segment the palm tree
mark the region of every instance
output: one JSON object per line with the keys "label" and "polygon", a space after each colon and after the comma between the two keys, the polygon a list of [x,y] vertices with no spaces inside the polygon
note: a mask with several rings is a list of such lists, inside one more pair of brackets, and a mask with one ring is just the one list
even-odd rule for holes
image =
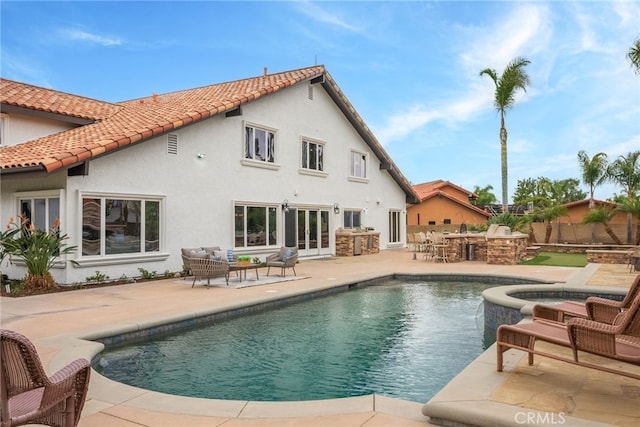
{"label": "palm tree", "polygon": [[536,215],[541,219],[546,222],[545,235],[545,243],[549,243],[552,231],[552,221],[566,214],[567,210],[566,207],[559,205],[553,205],[540,210]]}
{"label": "palm tree", "polygon": [[640,38],[638,38],[629,50],[627,56],[630,61],[633,68],[636,73],[640,75]]}
{"label": "palm tree", "polygon": [[611,209],[605,206],[600,206],[592,209],[585,215],[582,222],[585,224],[595,224],[599,223],[603,225],[607,233],[614,241],[617,245],[623,245],[619,238],[615,234],[609,225],[610,220],[616,215],[616,209]]}
{"label": "palm tree", "polygon": [[515,94],[517,89],[521,89],[526,92],[526,88],[530,83],[529,76],[523,68],[531,62],[523,57],[517,57],[508,64],[500,77],[494,69],[487,68],[480,72],[480,76],[487,74],[494,81],[495,87],[495,94],[494,105],[496,109],[500,114],[501,122],[500,130],[501,152],[501,172],[502,198],[503,212],[507,212],[508,200],[508,181],[507,158],[507,132],[504,118],[507,110],[512,107],[515,101]]}
{"label": "palm tree", "polygon": [[635,244],[636,246],[640,245],[640,197],[634,197],[630,198],[625,198],[618,206],[617,211],[625,212],[629,215],[635,216],[637,221],[636,226],[636,233]]}
{"label": "palm tree", "polygon": [[[582,172],[582,177],[583,183],[589,186],[589,209],[593,209],[595,205],[594,193],[595,187],[602,184],[607,178],[608,159],[606,154],[602,152],[596,154],[590,158],[584,150],[580,150],[577,155],[580,168]],[[591,223],[591,243],[595,243],[595,223]]]}
{"label": "palm tree", "polygon": [[486,185],[483,189],[476,185],[473,191],[478,197],[471,203],[482,209],[487,205],[495,203],[497,199],[496,199],[495,195],[491,192],[494,188],[490,185]]}
{"label": "palm tree", "polygon": [[[626,156],[621,155],[612,163],[608,166],[607,174],[610,179],[622,187],[626,195],[627,199],[631,199],[637,196],[636,192],[640,191],[640,150],[626,154]],[[627,244],[631,244],[632,240],[632,212],[627,212]]]}

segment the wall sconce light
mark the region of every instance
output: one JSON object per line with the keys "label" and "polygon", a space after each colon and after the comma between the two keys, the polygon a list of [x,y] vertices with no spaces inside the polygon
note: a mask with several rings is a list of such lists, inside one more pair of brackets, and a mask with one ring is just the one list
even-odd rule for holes
{"label": "wall sconce light", "polygon": [[338,203],[336,203],[338,202],[334,203],[333,208],[334,214],[339,214],[340,212],[340,208]]}
{"label": "wall sconce light", "polygon": [[285,199],[282,203],[281,207],[284,212],[289,212],[289,203],[287,199]]}
{"label": "wall sconce light", "polygon": [[203,159],[207,157],[207,154],[205,153],[197,153],[197,158],[199,159]]}

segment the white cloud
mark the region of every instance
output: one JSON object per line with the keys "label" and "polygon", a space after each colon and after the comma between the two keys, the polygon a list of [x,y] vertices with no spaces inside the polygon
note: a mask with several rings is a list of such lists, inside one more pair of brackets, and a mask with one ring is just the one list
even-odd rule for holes
{"label": "white cloud", "polygon": [[[479,71],[487,67],[504,68],[515,56],[527,56],[523,52],[535,53],[547,46],[553,32],[549,25],[549,11],[544,5],[525,5],[514,9],[498,26],[491,23],[484,27],[474,28],[471,35],[466,36],[475,41],[467,51],[459,55],[460,63],[465,72],[469,77],[469,84],[464,93],[451,100],[444,100],[436,107],[429,107],[422,105],[416,105],[408,111],[400,111],[393,114],[384,126],[376,132],[380,140],[384,144],[400,139],[436,120],[443,120],[450,126],[466,121],[493,107],[493,84],[487,76],[486,83],[479,82]],[[521,100],[525,95],[519,92],[516,99]]]}
{"label": "white cloud", "polygon": [[489,23],[487,26],[474,29],[471,36],[475,42],[471,43],[469,50],[459,55],[460,62],[470,75],[477,75],[480,70],[489,67],[500,71],[514,58],[518,56],[528,57],[544,49],[550,41],[552,32],[550,14],[546,6],[535,4],[526,4],[516,8],[507,17],[497,17],[496,22]]}
{"label": "white cloud", "polygon": [[[306,1],[302,2],[296,2],[297,9],[314,20],[350,31],[359,33],[365,29],[347,22],[336,14],[331,13],[321,7],[316,3]],[[336,5],[332,3],[333,8]]]}
{"label": "white cloud", "polygon": [[124,43],[120,38],[107,37],[94,34],[82,30],[72,29],[63,29],[62,33],[67,39],[77,41],[85,41],[105,46],[111,46],[120,45]]}

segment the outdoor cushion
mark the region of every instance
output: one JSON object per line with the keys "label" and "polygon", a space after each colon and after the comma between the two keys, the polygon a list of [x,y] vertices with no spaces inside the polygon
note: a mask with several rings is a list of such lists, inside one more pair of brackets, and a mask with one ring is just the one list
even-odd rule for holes
{"label": "outdoor cushion", "polygon": [[209,256],[206,251],[202,250],[198,251],[192,250],[189,255],[190,258],[208,258]]}
{"label": "outdoor cushion", "polygon": [[287,259],[291,258],[294,254],[294,253],[291,249],[287,249],[285,253],[282,258],[282,261],[286,262],[287,260]]}
{"label": "outdoor cushion", "polygon": [[212,246],[210,247],[202,247],[201,249],[206,251],[209,254],[214,254],[215,251],[219,251],[220,249],[220,247],[218,246]]}

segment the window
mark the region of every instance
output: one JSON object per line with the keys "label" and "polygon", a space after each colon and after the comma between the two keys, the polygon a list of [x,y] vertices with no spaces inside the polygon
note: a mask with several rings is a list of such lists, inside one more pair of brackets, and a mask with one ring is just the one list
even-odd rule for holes
{"label": "window", "polygon": [[323,154],[324,148],[324,144],[307,140],[303,140],[301,153],[302,157],[301,166],[304,169],[306,169],[323,172],[324,159]]}
{"label": "window", "polygon": [[94,256],[159,252],[160,248],[160,241],[161,217],[160,213],[161,203],[159,199],[97,197],[85,196],[82,199],[82,256]]}
{"label": "window", "polygon": [[389,211],[389,243],[401,243],[401,211]]}
{"label": "window", "polygon": [[43,194],[34,193],[33,195],[28,195],[24,193],[18,195],[19,205],[19,212],[24,218],[29,220],[29,224],[33,224],[36,229],[43,231],[48,231],[52,229],[56,221],[60,219],[60,196],[56,190],[56,194],[48,196]]}
{"label": "window", "polygon": [[366,162],[367,158],[366,154],[361,152],[353,151],[351,153],[351,165],[350,176],[360,178],[367,178]]}
{"label": "window", "polygon": [[274,131],[247,125],[245,131],[244,158],[268,163],[275,163],[276,135]]}
{"label": "window", "polygon": [[277,206],[255,206],[240,204],[236,204],[234,209],[235,215],[234,224],[235,222],[235,247],[240,248],[260,246],[275,246],[277,243],[277,218],[276,214],[277,210]]}
{"label": "window", "polygon": [[444,218],[446,219],[443,220],[443,224],[451,224],[451,219]]}
{"label": "window", "polygon": [[8,115],[5,113],[0,113],[0,146],[8,144],[6,142],[7,133]]}
{"label": "window", "polygon": [[361,210],[344,210],[344,228],[350,229],[361,228]]}

